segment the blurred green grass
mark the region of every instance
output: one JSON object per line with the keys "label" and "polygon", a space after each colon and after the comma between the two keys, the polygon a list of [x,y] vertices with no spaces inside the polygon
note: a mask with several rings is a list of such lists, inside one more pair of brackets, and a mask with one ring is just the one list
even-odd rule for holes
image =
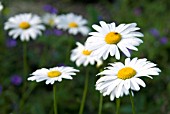
{"label": "blurred green grass", "polygon": [[[162,71],[160,76],[155,76],[153,80],[143,78],[148,86],[142,89],[138,92],[135,93],[135,103],[137,114],[170,114],[170,83],[169,85],[170,77],[170,61],[169,56],[170,45],[169,40],[170,26],[169,22],[170,18],[170,1],[166,0],[150,0],[144,1],[122,0],[105,1],[103,0],[91,2],[83,0],[78,1],[74,0],[49,1],[31,0],[32,1],[16,0],[12,1],[8,0],[7,1],[3,1],[6,7],[1,16],[0,25],[0,73],[0,86],[2,86],[2,90],[0,94],[0,114],[17,113],[20,99],[22,94],[22,88],[23,84],[16,86],[11,83],[10,78],[14,73],[22,76],[23,63],[22,62],[22,43],[18,39],[15,47],[10,48],[6,46],[7,32],[3,30],[3,24],[9,16],[23,12],[34,12],[40,15],[44,13],[42,6],[46,4],[50,4],[58,8],[59,14],[71,12],[81,14],[89,20],[89,27],[100,20],[104,20],[107,22],[115,21],[117,23],[129,23],[136,22],[141,29],[141,32],[145,34],[143,39],[144,43],[139,46],[139,52],[132,52],[132,57],[137,57],[141,58],[145,57],[149,60],[156,63]],[[68,52],[69,44],[73,50],[76,41],[84,42],[86,38],[79,35],[73,36],[64,32],[64,34],[60,36],[51,35],[47,36],[44,34],[34,41],[28,42],[28,58],[29,74],[41,67],[52,67],[57,65],[66,64],[76,67],[75,64],[69,61],[65,62]],[[62,83],[57,83],[57,94],[59,101],[58,105],[59,107],[59,114],[74,114],[78,113],[79,107],[81,100],[84,81],[84,75],[83,67],[80,67],[81,72],[74,76],[72,81],[63,80]],[[37,85],[28,97],[23,108],[24,108],[24,114],[35,114],[39,113],[44,114],[53,114],[53,106],[52,87],[51,85],[47,85],[43,82],[38,83],[34,82],[28,82],[28,88],[34,84]],[[84,114],[97,114],[99,99],[99,92],[95,90],[95,82],[98,77],[94,76],[100,71],[94,66],[89,66],[91,70],[90,73],[90,80]],[[115,101],[111,102],[108,97],[104,97],[103,114],[115,114]],[[131,106],[129,96],[124,96],[121,100],[121,108],[120,110],[121,114],[131,114]],[[154,28],[158,30],[160,34],[157,38],[149,31]],[[165,43],[160,42],[162,37],[167,37],[168,41]],[[125,57],[121,57],[121,61],[123,61]]]}

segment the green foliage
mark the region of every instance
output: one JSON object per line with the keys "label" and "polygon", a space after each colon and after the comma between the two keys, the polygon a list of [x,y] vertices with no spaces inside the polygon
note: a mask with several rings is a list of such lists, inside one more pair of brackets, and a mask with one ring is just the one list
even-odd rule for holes
{"label": "green foliage", "polygon": [[[105,1],[101,0],[100,2],[95,1],[94,3],[85,4],[84,8],[81,12],[86,14],[89,22],[88,25],[90,28],[92,24],[99,22],[99,16],[102,16],[105,21],[108,22],[116,21],[116,23],[131,23],[136,22],[144,35],[143,39],[144,43],[140,45],[137,52],[133,51],[131,56],[141,58],[145,57],[149,60],[157,63],[162,71],[160,76],[156,77],[152,80],[148,79],[144,79],[146,83],[147,87],[142,89],[138,92],[135,92],[135,105],[137,114],[166,114],[170,113],[170,82],[170,62],[169,55],[170,45],[169,41],[164,44],[160,42],[162,36],[169,38],[170,26],[169,22],[170,16],[169,10],[170,2],[167,0],[147,0],[143,1],[125,0]],[[2,86],[2,92],[0,92],[0,108],[1,106],[0,114],[19,113],[19,105],[22,95],[26,93],[27,94],[23,108],[23,114],[53,114],[53,100],[52,87],[51,85],[47,85],[43,82],[38,83],[32,82],[27,82],[27,86],[26,90],[22,91],[23,83],[17,86],[11,83],[10,79],[13,74],[23,75],[22,48],[22,43],[18,38],[16,47],[10,48],[6,46],[7,33],[3,29],[3,25],[7,17],[2,17],[8,14],[10,10],[6,8],[5,15],[0,15],[0,76],[0,86]],[[29,73],[27,77],[34,71],[42,67],[46,67],[48,68],[63,64],[66,65],[70,65],[76,68],[76,64],[69,60],[71,49],[75,48],[75,42],[77,41],[84,42],[86,38],[78,34],[77,36],[69,35],[66,31],[60,36],[42,34],[37,40],[28,42],[28,51],[27,55],[29,68],[28,71]],[[79,109],[83,90],[85,69],[84,67],[79,67],[81,72],[74,76],[72,81],[68,80],[65,80],[60,83],[57,83],[57,93],[59,114],[77,114]],[[84,114],[97,114],[99,101],[99,92],[95,90],[95,82],[99,78],[95,76],[100,70],[94,66],[90,66],[90,79]],[[121,97],[121,103],[120,110],[121,114],[132,114],[129,96]],[[115,101],[111,102],[108,96],[104,97],[103,114],[114,114],[115,110]],[[160,36],[158,37],[153,36],[150,32],[151,28],[156,28],[160,32]],[[35,2],[35,6],[31,6],[36,8],[36,0],[31,1]],[[124,61],[125,57],[121,57],[121,61]],[[110,57],[110,61],[114,61],[116,60]],[[76,5],[83,2],[83,0],[76,4]],[[60,9],[64,12],[64,7]],[[64,1],[64,3],[68,3]],[[70,1],[69,3],[74,1]]]}

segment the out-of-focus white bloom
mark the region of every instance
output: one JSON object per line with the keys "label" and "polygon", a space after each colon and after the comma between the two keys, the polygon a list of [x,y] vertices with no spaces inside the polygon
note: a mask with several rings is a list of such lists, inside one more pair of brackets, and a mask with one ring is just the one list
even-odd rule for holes
{"label": "out-of-focus white bloom", "polygon": [[54,14],[46,13],[42,18],[43,23],[46,23],[44,24],[48,25],[52,27],[56,26],[59,21],[56,14]]}
{"label": "out-of-focus white bloom", "polygon": [[116,27],[115,23],[106,24],[104,21],[100,21],[100,23],[101,27],[95,24],[91,26],[98,32],[90,32],[89,35],[91,35],[87,40],[87,49],[92,50],[93,50],[92,55],[97,56],[100,58],[102,57],[105,61],[108,58],[109,54],[112,56],[116,55],[115,56],[116,59],[120,59],[120,54],[119,49],[128,57],[132,56],[131,55],[128,49],[135,50],[137,51],[138,49],[134,46],[139,46],[143,41],[136,37],[143,37],[143,34],[139,32],[137,32],[135,31],[141,29],[135,26],[137,25],[136,23],[126,24],[120,24],[120,25]]}
{"label": "out-of-focus white bloom", "polygon": [[0,11],[2,11],[4,7],[3,6],[1,2],[0,3]]}
{"label": "out-of-focus white bloom", "polygon": [[36,39],[37,37],[37,36],[42,34],[41,30],[45,30],[45,28],[42,24],[42,22],[39,16],[31,14],[32,13],[23,13],[25,14],[20,14],[13,17],[10,17],[6,23],[5,24],[4,30],[5,28],[5,30],[9,30],[9,35],[13,37],[15,40],[18,37],[20,37],[21,41],[28,41],[31,39],[29,38]]}
{"label": "out-of-focus white bloom", "polygon": [[82,66],[87,66],[89,64],[94,65],[95,63],[96,62],[97,62],[97,66],[100,66],[102,63],[102,61],[96,57],[92,56],[90,56],[92,51],[85,49],[85,46],[78,42],[76,43],[77,47],[78,48],[73,49],[71,55],[71,59],[70,57],[71,61],[75,61],[76,65],[79,66],[82,64],[84,65]]}
{"label": "out-of-focus white bloom", "polygon": [[89,28],[85,25],[87,24],[87,20],[85,19],[83,19],[83,17],[79,15],[76,15],[72,13],[70,13],[65,15],[61,15],[57,18],[59,18],[59,24],[58,22],[57,26],[59,29],[68,30],[69,33],[75,35],[79,33],[80,33],[85,36],[89,33]]}
{"label": "out-of-focus white bloom", "polygon": [[139,85],[143,87],[147,86],[146,85],[142,79],[139,79],[144,76],[152,79],[151,75],[152,76],[155,75],[159,75],[160,69],[155,66],[157,65],[153,63],[144,58],[142,59],[133,58],[131,61],[129,57],[125,60],[125,64],[124,64],[120,62],[110,63],[111,66],[106,67],[106,69],[98,74],[98,75],[102,75],[104,76],[97,80],[96,85],[96,90],[98,90],[104,95],[102,96],[110,95],[110,99],[113,100],[114,100],[115,97],[118,98],[123,96],[124,94],[127,95],[129,94],[129,90],[139,91],[140,89]]}
{"label": "out-of-focus white bloom", "polygon": [[36,80],[36,82],[40,82],[46,80],[46,84],[54,84],[55,81],[57,81],[61,82],[63,78],[68,79],[74,79],[70,76],[72,75],[76,75],[75,71],[76,72],[79,72],[79,70],[77,70],[71,67],[66,66],[62,66],[60,67],[56,67],[48,69],[44,68],[39,69],[34,72],[30,75],[33,75],[27,79],[32,81]]}

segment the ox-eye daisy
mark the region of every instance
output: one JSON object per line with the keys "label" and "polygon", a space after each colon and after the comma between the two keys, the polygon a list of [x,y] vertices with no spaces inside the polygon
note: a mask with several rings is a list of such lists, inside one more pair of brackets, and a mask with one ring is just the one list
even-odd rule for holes
{"label": "ox-eye daisy", "polygon": [[23,13],[25,14],[20,14],[10,18],[8,20],[5,24],[5,25],[4,29],[7,30],[9,29],[9,35],[13,37],[15,40],[18,37],[20,37],[21,41],[28,41],[31,39],[29,38],[36,39],[37,36],[43,34],[40,32],[46,28],[41,24],[42,22],[39,16],[31,14],[32,13]]}
{"label": "ox-eye daisy", "polygon": [[56,26],[59,20],[58,19],[56,14],[54,14],[46,13],[43,17],[42,19],[44,24],[45,23],[47,25],[51,26],[52,27]]}
{"label": "ox-eye daisy", "polygon": [[145,59],[141,59],[133,58],[131,61],[129,57],[125,60],[125,64],[124,64],[120,62],[110,63],[111,66],[105,68],[107,69],[97,75],[103,75],[96,83],[96,89],[103,93],[103,96],[108,95],[110,95],[110,99],[113,100],[114,100],[115,97],[118,98],[122,96],[124,95],[122,94],[129,94],[129,90],[139,91],[140,89],[139,85],[141,85],[143,87],[147,86],[146,85],[143,80],[139,79],[143,76],[144,76],[148,77],[152,79],[151,75],[159,75],[160,69],[155,66],[157,65],[153,63],[144,58]]}
{"label": "ox-eye daisy", "polygon": [[90,50],[85,49],[85,46],[78,42],[76,43],[77,47],[78,48],[73,49],[72,51],[71,58],[70,56],[71,61],[76,61],[76,65],[79,66],[82,64],[84,65],[82,66],[87,66],[89,64],[94,65],[95,63],[96,62],[97,62],[97,66],[100,66],[102,63],[102,61],[98,58],[94,56],[90,56],[92,51]]}
{"label": "ox-eye daisy", "polygon": [[69,33],[75,35],[79,33],[81,33],[81,34],[86,36],[88,34],[89,30],[89,28],[85,25],[87,24],[87,20],[85,19],[83,19],[83,17],[79,15],[76,15],[72,13],[70,13],[65,15],[61,15],[57,18],[59,18],[59,24],[58,22],[57,26],[59,29],[68,30]]}
{"label": "ox-eye daisy", "polygon": [[1,2],[0,3],[0,11],[4,10],[3,9],[3,6]]}
{"label": "ox-eye daisy", "polygon": [[77,70],[71,67],[65,66],[66,67],[63,66],[59,67],[54,67],[49,69],[45,68],[39,69],[34,72],[30,75],[33,75],[27,79],[32,81],[36,80],[36,82],[40,82],[46,80],[46,84],[54,84],[55,81],[57,81],[61,82],[62,80],[62,78],[68,79],[72,79],[71,75],[76,75],[75,71],[76,72],[79,72],[79,70]]}
{"label": "ox-eye daisy", "polygon": [[98,32],[90,32],[89,35],[91,35],[87,40],[87,49],[93,50],[93,51],[92,55],[96,55],[100,58],[102,57],[104,60],[108,58],[109,52],[111,56],[114,56],[115,54],[116,59],[120,59],[120,55],[119,48],[128,58],[131,55],[128,49],[135,50],[137,51],[138,49],[134,46],[137,46],[144,42],[143,41],[136,37],[143,37],[143,34],[139,32],[137,32],[135,31],[141,29],[135,26],[137,25],[136,23],[124,24],[120,24],[120,25],[116,27],[115,23],[106,24],[104,21],[100,21],[100,26],[94,24],[94,25],[91,26]]}

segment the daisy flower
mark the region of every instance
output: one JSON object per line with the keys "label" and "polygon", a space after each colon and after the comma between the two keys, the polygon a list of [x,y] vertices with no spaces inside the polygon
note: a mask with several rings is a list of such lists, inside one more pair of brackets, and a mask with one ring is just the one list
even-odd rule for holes
{"label": "daisy flower", "polygon": [[60,15],[59,18],[59,24],[58,22],[57,26],[59,29],[68,30],[69,33],[75,35],[79,33],[80,33],[85,36],[88,34],[89,30],[90,29],[86,26],[85,25],[87,24],[87,20],[85,19],[83,19],[83,17],[79,15],[76,15],[72,13],[71,13],[64,15]]}
{"label": "daisy flower", "polygon": [[37,70],[31,74],[32,76],[27,79],[32,81],[36,80],[36,82],[40,82],[46,80],[46,84],[54,84],[55,81],[57,81],[61,82],[63,78],[68,79],[74,79],[70,76],[72,75],[76,75],[75,71],[76,72],[78,72],[80,71],[75,69],[71,67],[66,66],[68,67],[60,66],[62,67],[56,67],[48,69],[46,68],[42,68]]}
{"label": "daisy flower", "polygon": [[96,90],[99,90],[102,94],[103,92],[103,96],[110,95],[110,99],[113,100],[114,100],[115,97],[118,98],[124,95],[124,94],[127,95],[129,94],[129,90],[139,91],[140,90],[140,86],[145,87],[146,85],[142,79],[139,79],[144,76],[152,79],[151,75],[159,75],[160,69],[155,66],[157,65],[149,61],[148,62],[146,58],[141,59],[133,58],[131,61],[130,58],[126,58],[128,59],[125,59],[125,64],[124,64],[120,62],[110,63],[111,66],[107,67],[106,68],[103,72],[101,72],[98,74],[96,75],[102,75],[104,76],[97,80],[96,85]]}
{"label": "daisy flower", "polygon": [[3,6],[1,2],[0,3],[0,11],[4,10],[3,9]]}
{"label": "daisy flower", "polygon": [[20,14],[10,18],[8,20],[5,24],[5,25],[4,29],[7,30],[9,29],[9,35],[13,37],[15,40],[18,37],[20,37],[21,41],[28,41],[31,39],[29,38],[36,39],[37,36],[42,34],[41,31],[41,30],[45,30],[45,27],[40,23],[42,23],[39,16],[31,14],[32,13],[23,13],[25,14]]}
{"label": "daisy flower", "polygon": [[92,55],[96,55],[100,58],[102,57],[105,61],[108,57],[110,52],[111,57],[112,56],[116,55],[115,56],[116,59],[120,59],[120,54],[119,49],[128,57],[132,56],[131,55],[128,49],[135,50],[137,51],[138,49],[134,46],[137,46],[144,42],[143,41],[136,37],[143,37],[143,34],[139,32],[137,32],[135,31],[141,29],[135,26],[137,25],[136,23],[124,24],[120,24],[120,25],[116,27],[115,23],[106,24],[104,21],[100,21],[100,24],[101,26],[93,24],[92,27],[98,32],[90,32],[89,35],[91,35],[87,40],[87,49],[93,50],[93,51]]}
{"label": "daisy flower", "polygon": [[58,22],[59,21],[56,14],[53,14],[47,13],[43,16],[42,20],[44,24],[45,23],[47,25],[48,25],[52,27],[56,26],[56,25]]}
{"label": "daisy flower", "polygon": [[70,59],[72,60],[70,61],[74,61],[72,62],[76,61],[76,65],[79,66],[82,64],[84,65],[82,66],[87,66],[89,64],[94,65],[95,63],[96,62],[97,62],[97,66],[100,66],[102,63],[102,61],[96,57],[92,56],[90,56],[92,51],[91,50],[87,50],[84,45],[80,44],[82,43],[77,42],[77,44],[76,42],[77,48],[73,49],[71,55]]}

